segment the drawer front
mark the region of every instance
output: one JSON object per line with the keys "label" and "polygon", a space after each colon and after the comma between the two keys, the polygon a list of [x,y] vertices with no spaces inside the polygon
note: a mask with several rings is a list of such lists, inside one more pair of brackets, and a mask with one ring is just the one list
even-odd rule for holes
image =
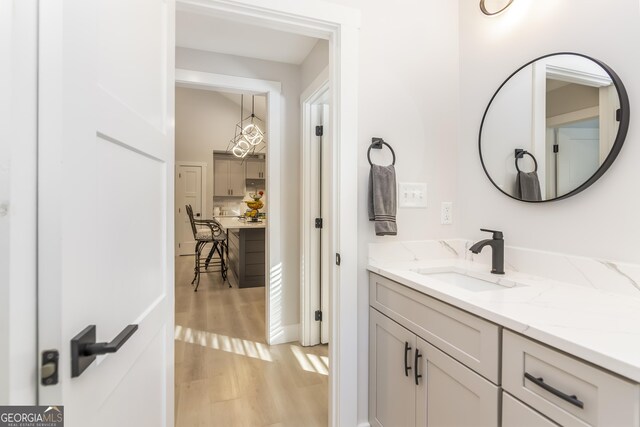
{"label": "drawer front", "polygon": [[500,330],[498,326],[390,280],[375,274],[370,274],[370,305],[415,333],[441,350],[496,384],[499,384],[499,344]]}
{"label": "drawer front", "polygon": [[596,426],[617,427],[640,426],[640,390],[638,384],[627,381],[575,358],[506,330],[503,335],[503,351],[502,374],[503,388],[508,392],[562,426]]}
{"label": "drawer front", "polygon": [[514,398],[508,394],[503,392],[502,407],[502,427],[558,427],[558,424],[555,423],[546,418],[536,411]]}

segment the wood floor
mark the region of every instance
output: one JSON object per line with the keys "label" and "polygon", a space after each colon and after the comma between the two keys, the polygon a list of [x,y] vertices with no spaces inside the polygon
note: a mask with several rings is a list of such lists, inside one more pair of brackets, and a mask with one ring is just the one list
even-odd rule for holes
{"label": "wood floor", "polygon": [[176,427],[215,426],[229,427],[236,426],[328,426],[328,369],[327,346],[301,347],[298,342],[268,347],[264,335],[264,288],[240,289],[223,284],[219,273],[203,274],[198,292],[194,293],[191,284],[193,265],[193,257],[177,257],[176,262],[176,289],[175,393]]}

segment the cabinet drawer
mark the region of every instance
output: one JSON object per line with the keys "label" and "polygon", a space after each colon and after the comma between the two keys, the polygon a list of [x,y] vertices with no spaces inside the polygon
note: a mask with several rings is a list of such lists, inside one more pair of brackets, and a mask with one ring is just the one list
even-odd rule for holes
{"label": "cabinet drawer", "polygon": [[640,426],[640,390],[638,384],[623,379],[570,356],[511,332],[504,330],[502,375],[503,387],[508,392],[562,426],[598,426],[617,427]]}
{"label": "cabinet drawer", "polygon": [[370,273],[370,305],[415,333],[441,350],[496,384],[499,383],[499,335],[500,330],[498,326],[378,275]]}
{"label": "cabinet drawer", "polygon": [[558,427],[558,424],[551,421],[508,394],[503,392],[502,407],[502,427]]}

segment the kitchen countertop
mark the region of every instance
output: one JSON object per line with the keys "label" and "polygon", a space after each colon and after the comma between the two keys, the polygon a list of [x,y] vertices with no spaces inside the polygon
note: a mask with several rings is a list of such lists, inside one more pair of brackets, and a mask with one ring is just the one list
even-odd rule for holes
{"label": "kitchen countertop", "polygon": [[262,229],[266,228],[266,219],[262,219],[261,222],[255,223],[248,221],[240,221],[238,217],[217,217],[215,218],[225,230],[230,229],[242,229],[255,228]]}
{"label": "kitchen countertop", "polygon": [[624,296],[530,275],[520,272],[508,271],[501,278],[505,283],[516,282],[524,286],[477,292],[469,291],[418,273],[414,270],[428,268],[465,270],[479,278],[484,277],[495,280],[495,276],[490,274],[488,265],[461,259],[441,259],[387,262],[369,259],[368,270],[514,331],[544,343],[640,383],[640,298]]}

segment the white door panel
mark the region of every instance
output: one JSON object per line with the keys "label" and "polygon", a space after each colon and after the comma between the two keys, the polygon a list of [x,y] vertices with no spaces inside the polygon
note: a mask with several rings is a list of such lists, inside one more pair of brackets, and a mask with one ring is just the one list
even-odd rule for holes
{"label": "white door panel", "polygon": [[177,169],[176,188],[176,213],[177,240],[178,246],[176,249],[178,255],[194,254],[195,242],[191,225],[185,207],[187,205],[191,205],[194,211],[194,215],[201,218],[206,216],[205,207],[202,200],[203,196],[207,192],[202,189],[205,184],[203,177],[207,175],[203,170],[203,166],[196,166],[178,165]]}
{"label": "white door panel", "polygon": [[[173,136],[174,4],[172,0],[53,0],[40,3],[40,136],[39,253],[39,350],[56,348],[60,351],[60,384],[40,388],[40,404],[64,404],[67,426],[150,426],[173,425],[173,179]],[[88,325],[96,325],[97,342],[110,341],[129,324],[139,324],[139,329],[116,353],[98,357],[79,377],[71,378],[70,340]]]}

